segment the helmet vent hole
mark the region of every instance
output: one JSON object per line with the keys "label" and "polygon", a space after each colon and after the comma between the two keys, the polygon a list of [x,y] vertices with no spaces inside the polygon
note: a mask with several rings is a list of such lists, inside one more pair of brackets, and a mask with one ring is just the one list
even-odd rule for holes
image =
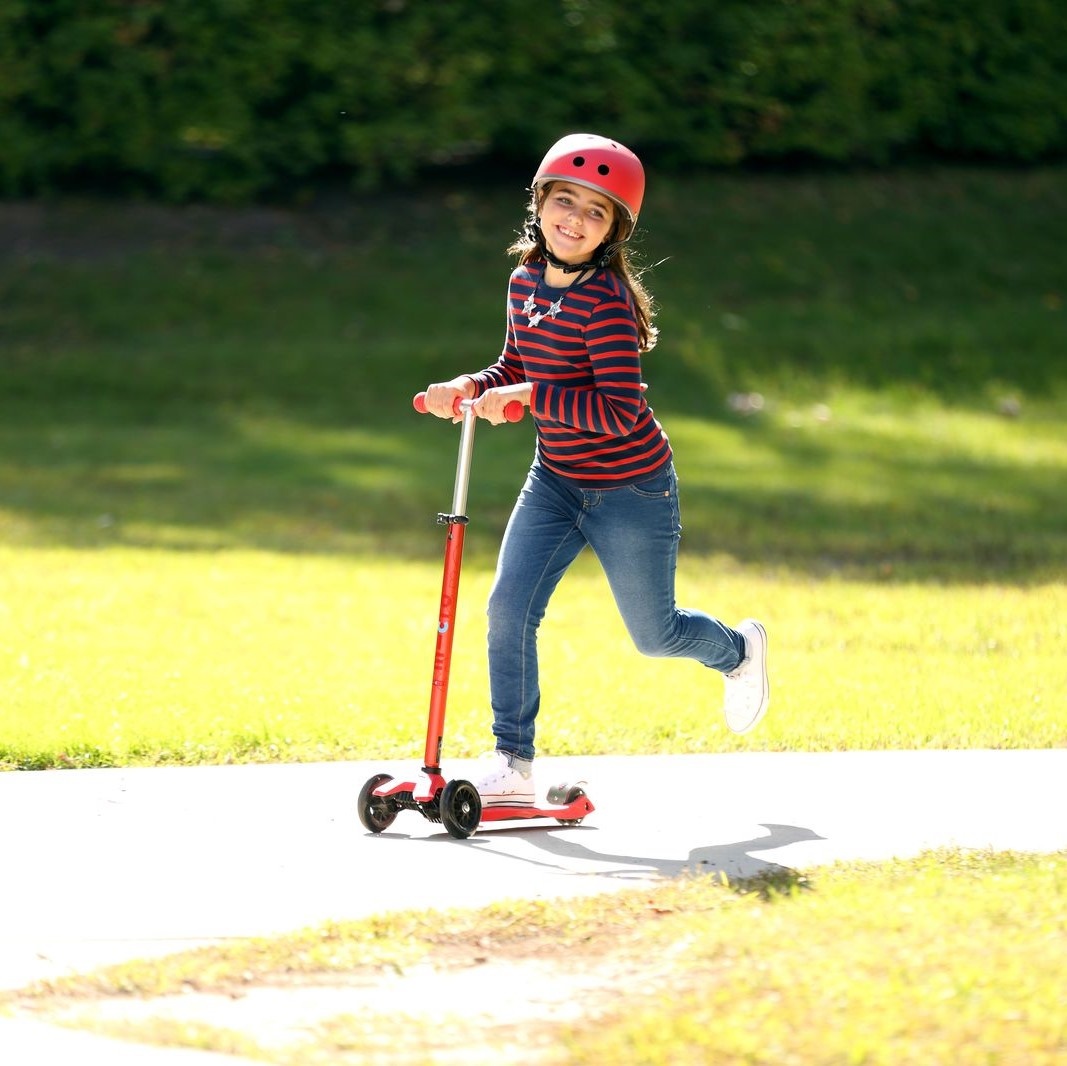
{"label": "helmet vent hole", "polygon": [[581,155],[574,157],[573,162],[574,167],[581,167],[585,165],[585,158]]}
{"label": "helmet vent hole", "polygon": [[607,175],[610,171],[610,167],[605,164],[600,164],[597,169],[599,174],[603,175]]}

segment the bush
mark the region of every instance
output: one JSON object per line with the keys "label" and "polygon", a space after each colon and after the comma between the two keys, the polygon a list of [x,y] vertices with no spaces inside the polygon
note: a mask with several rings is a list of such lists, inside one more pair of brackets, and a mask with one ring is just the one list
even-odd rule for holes
{"label": "bush", "polygon": [[182,200],[293,196],[334,175],[371,189],[443,165],[475,159],[529,162],[558,135],[573,128],[596,128],[656,154],[663,170],[800,159],[818,162],[880,164],[915,154],[1025,162],[1060,158],[1067,146],[1067,50],[1059,0],[804,0],[630,0],[550,0],[535,8],[515,0],[138,0],[7,0],[0,8],[0,195],[25,196],[84,186]]}

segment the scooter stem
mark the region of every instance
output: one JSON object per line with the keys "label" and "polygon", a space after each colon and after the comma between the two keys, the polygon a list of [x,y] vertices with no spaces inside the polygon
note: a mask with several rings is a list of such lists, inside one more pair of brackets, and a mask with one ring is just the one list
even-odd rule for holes
{"label": "scooter stem", "polygon": [[452,509],[452,516],[465,516],[473,447],[475,425],[477,418],[469,402],[461,405],[463,419],[461,425],[461,433],[458,454]]}
{"label": "scooter stem", "polygon": [[469,519],[465,514],[473,448],[476,416],[468,402],[462,405],[462,422],[451,514],[438,514],[438,523],[447,526],[441,596],[423,768],[427,774],[439,774],[447,697],[465,531]]}

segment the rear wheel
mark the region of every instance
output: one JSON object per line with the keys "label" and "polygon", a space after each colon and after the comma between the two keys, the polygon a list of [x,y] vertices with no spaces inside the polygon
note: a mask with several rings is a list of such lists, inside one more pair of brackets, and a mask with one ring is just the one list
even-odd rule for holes
{"label": "rear wheel", "polygon": [[480,796],[472,783],[464,780],[454,780],[446,784],[440,795],[439,810],[442,823],[450,835],[458,839],[468,838],[475,832],[480,821],[482,806]]}
{"label": "rear wheel", "polygon": [[364,785],[359,794],[357,803],[360,821],[369,832],[377,834],[382,832],[390,826],[396,817],[398,810],[392,798],[375,796],[374,792],[384,783],[392,780],[391,775],[382,773],[372,776]]}
{"label": "rear wheel", "polygon": [[[553,799],[551,791],[549,797],[550,801],[559,803],[568,806],[585,795],[584,789],[579,785],[566,786],[561,784],[553,790],[558,798]],[[573,826],[580,825],[584,818],[560,818],[556,820],[560,825]]]}

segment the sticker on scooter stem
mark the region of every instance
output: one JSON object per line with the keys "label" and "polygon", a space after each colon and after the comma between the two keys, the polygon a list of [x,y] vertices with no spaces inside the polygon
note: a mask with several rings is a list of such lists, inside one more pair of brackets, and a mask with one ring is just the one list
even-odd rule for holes
{"label": "sticker on scooter stem", "polygon": [[447,632],[449,628],[449,623],[446,621],[442,621],[438,627],[438,633],[443,634]]}

